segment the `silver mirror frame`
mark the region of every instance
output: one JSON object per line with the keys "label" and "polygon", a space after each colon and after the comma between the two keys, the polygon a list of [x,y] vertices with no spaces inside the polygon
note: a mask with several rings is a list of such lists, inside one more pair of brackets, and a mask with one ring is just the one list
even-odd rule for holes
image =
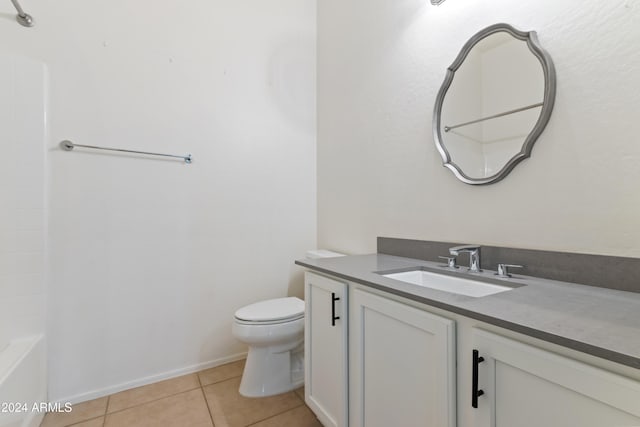
{"label": "silver mirror frame", "polygon": [[[443,160],[443,166],[451,170],[459,180],[467,184],[476,185],[482,185],[494,183],[504,179],[517,164],[530,156],[534,144],[548,123],[554,105],[556,89],[556,76],[554,64],[550,56],[540,45],[535,31],[525,32],[517,30],[509,24],[499,23],[488,27],[482,30],[469,39],[463,47],[453,63],[448,67],[444,81],[437,95],[432,122],[434,138],[437,148]],[[441,118],[444,99],[456,73],[474,46],[483,39],[497,32],[506,32],[516,38],[526,42],[529,49],[540,61],[543,69],[545,85],[543,104],[540,116],[532,130],[524,141],[521,151],[511,158],[499,172],[489,177],[483,178],[472,178],[466,175],[457,164],[453,162],[449,153],[444,144],[441,127]]]}

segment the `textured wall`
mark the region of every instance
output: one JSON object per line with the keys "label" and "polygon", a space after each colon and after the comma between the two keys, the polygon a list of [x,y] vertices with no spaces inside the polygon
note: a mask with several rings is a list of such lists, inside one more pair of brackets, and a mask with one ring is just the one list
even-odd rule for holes
{"label": "textured wall", "polygon": [[[230,334],[234,310],[261,299],[302,293],[302,275],[292,262],[315,244],[315,1],[279,0],[268,2],[242,1],[113,1],[77,0],[53,1],[22,1],[24,8],[36,18],[37,26],[28,30],[15,23],[10,1],[0,4],[0,51],[20,51],[49,65],[51,86],[51,136],[48,142],[50,201],[50,285],[49,312],[50,398],[80,400],[199,368],[246,351]],[[194,163],[78,151],[69,153],[58,150],[58,141],[69,138],[80,144],[102,145],[179,154],[193,152]]]}
{"label": "textured wall", "polygon": [[[423,0],[354,0],[350,1],[324,0],[318,6],[318,211],[320,246],[353,253],[374,252],[376,235],[445,241],[457,241],[527,248],[640,257],[640,196],[637,188],[640,181],[640,109],[640,56],[637,51],[640,40],[640,0],[578,1],[447,0],[438,8]],[[480,29],[498,22],[507,22],[522,30],[535,30],[556,64],[558,83],[556,105],[549,124],[536,144],[531,158],[518,165],[504,181],[481,188],[460,183],[442,164],[432,139],[431,118],[436,95],[448,67],[466,40]]]}

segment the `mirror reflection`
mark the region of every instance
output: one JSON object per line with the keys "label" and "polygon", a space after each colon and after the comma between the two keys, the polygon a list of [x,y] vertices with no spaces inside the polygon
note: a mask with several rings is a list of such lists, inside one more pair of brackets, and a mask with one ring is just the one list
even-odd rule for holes
{"label": "mirror reflection", "polygon": [[436,106],[436,141],[446,166],[453,170],[460,179],[471,184],[484,184],[497,181],[505,176],[517,162],[528,156],[532,145],[548,119],[552,103],[551,90],[555,86],[550,79],[551,63],[544,51],[535,52],[535,33],[511,33],[502,27],[494,26],[492,31],[485,35],[481,32],[470,41],[450,69]]}

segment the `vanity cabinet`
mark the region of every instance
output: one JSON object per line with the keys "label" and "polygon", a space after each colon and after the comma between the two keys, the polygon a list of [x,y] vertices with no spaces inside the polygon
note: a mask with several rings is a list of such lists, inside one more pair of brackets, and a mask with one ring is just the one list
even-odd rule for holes
{"label": "vanity cabinet", "polygon": [[640,374],[621,369],[614,361],[584,359],[574,351],[440,309],[421,304],[383,291],[307,271],[305,275],[305,401],[325,427],[542,427],[621,427],[640,426]]}
{"label": "vanity cabinet", "polygon": [[305,401],[325,427],[347,427],[347,388],[348,374],[347,357],[348,353],[347,340],[347,283],[310,272],[305,272]]}
{"label": "vanity cabinet", "polygon": [[349,416],[351,427],[426,426],[456,427],[455,386],[455,326],[453,321],[374,294],[355,289],[351,293],[349,312],[350,350]]}
{"label": "vanity cabinet", "polygon": [[[507,427],[574,426],[587,427],[640,426],[640,382],[583,363],[572,359],[479,329],[473,328],[472,334],[473,346],[479,360],[477,364],[477,391],[472,384],[469,400],[460,404],[470,404],[474,393],[480,391],[474,413],[475,427]],[[473,353],[468,360],[473,366]]]}

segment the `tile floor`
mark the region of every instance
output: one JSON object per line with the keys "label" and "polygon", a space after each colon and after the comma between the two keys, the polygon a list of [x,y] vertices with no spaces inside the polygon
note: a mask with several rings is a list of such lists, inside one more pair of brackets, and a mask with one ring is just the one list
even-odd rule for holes
{"label": "tile floor", "polygon": [[304,392],[302,388],[295,391],[271,397],[256,399],[245,398],[239,395],[238,390],[244,364],[243,360],[192,374],[124,391],[105,397],[74,405],[71,413],[50,413],[45,416],[41,427],[178,427],[321,427],[320,423],[304,403]]}

